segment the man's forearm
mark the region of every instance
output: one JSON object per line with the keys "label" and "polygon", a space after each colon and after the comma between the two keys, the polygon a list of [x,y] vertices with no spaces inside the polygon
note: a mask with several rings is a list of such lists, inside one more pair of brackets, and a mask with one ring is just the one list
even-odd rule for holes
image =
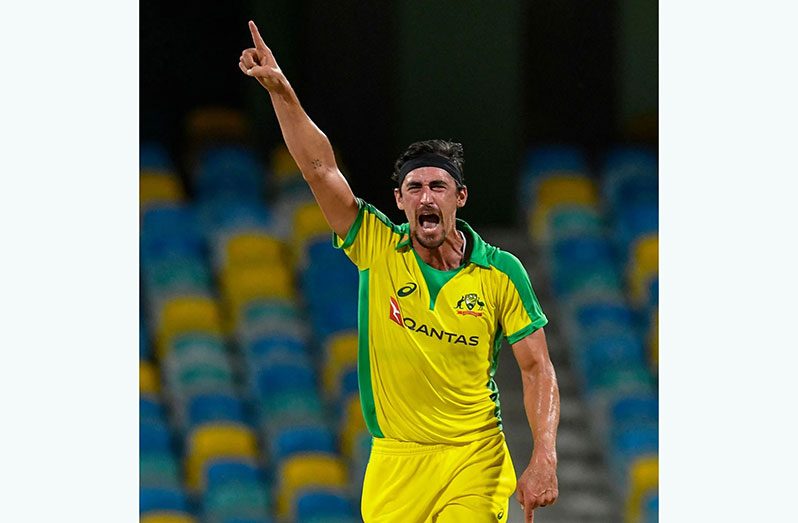
{"label": "man's forearm", "polygon": [[332,147],[327,137],[312,121],[302,107],[294,91],[287,80],[283,79],[284,84],[282,88],[270,90],[269,94],[287,147],[306,180],[337,168]]}
{"label": "man's forearm", "polygon": [[560,406],[558,387],[553,367],[550,362],[544,363],[540,362],[532,369],[522,372],[524,403],[526,413],[533,437],[534,444],[533,457],[537,455],[556,462],[556,440]]}

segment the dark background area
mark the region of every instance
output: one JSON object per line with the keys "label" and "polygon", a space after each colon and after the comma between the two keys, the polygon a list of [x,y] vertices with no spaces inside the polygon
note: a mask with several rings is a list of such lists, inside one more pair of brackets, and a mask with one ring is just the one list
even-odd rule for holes
{"label": "dark background area", "polygon": [[398,221],[388,178],[397,155],[412,141],[437,137],[463,142],[465,150],[465,175],[471,197],[461,216],[475,224],[512,225],[514,218],[515,190],[528,148],[541,144],[568,143],[582,146],[596,162],[612,144],[640,142],[657,146],[657,0],[589,2],[566,0],[488,2],[451,0],[378,2],[359,1],[285,0],[237,2],[210,7],[200,3],[186,6],[143,0],[140,4],[140,74],[141,140],[161,140],[179,160],[183,144],[183,130],[188,110],[210,104],[240,109],[252,117],[256,143],[265,160],[273,146],[282,140],[266,93],[253,80],[242,75],[237,65],[241,50],[252,45],[246,23],[254,19],[312,119],[331,138],[355,193],[375,204]]}

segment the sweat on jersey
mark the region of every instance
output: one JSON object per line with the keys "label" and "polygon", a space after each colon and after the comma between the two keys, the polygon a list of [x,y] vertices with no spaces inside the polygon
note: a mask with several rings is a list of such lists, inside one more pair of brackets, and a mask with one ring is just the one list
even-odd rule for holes
{"label": "sweat on jersey", "polygon": [[515,256],[485,242],[463,221],[458,219],[456,227],[464,233],[471,247],[469,259],[460,268],[444,271],[428,266],[413,250],[409,235],[409,224],[395,225],[377,209],[358,198],[359,214],[344,239],[333,234],[333,245],[343,250],[359,269],[358,346],[358,375],[361,405],[368,429],[374,437],[422,443],[466,443],[493,435],[502,430],[498,387],[494,380],[502,338],[513,344],[547,324],[525,269]]}

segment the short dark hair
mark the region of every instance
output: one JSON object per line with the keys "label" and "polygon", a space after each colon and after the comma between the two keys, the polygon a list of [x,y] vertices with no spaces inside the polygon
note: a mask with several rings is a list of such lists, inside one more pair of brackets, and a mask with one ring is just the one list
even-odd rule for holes
{"label": "short dark hair", "polygon": [[[455,142],[437,139],[414,142],[403,152],[395,162],[394,169],[391,179],[398,185],[400,169],[405,162],[425,154],[434,153],[445,157],[452,161],[462,174],[464,169],[464,153],[462,144]],[[457,183],[457,189],[464,187],[465,180],[463,176],[463,184]]]}

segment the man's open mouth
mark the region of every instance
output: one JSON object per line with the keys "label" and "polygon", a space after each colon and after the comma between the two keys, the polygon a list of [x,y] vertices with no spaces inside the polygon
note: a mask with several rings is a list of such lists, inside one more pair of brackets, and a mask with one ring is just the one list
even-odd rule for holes
{"label": "man's open mouth", "polygon": [[419,215],[418,220],[419,224],[422,229],[427,231],[435,229],[440,223],[440,217],[435,214],[429,214],[425,213]]}

